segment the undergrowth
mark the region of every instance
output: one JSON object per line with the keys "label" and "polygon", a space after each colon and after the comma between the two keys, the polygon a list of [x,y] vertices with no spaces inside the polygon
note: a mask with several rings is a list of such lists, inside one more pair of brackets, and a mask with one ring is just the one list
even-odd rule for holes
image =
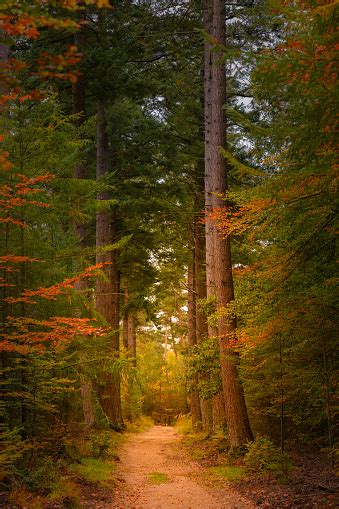
{"label": "undergrowth", "polygon": [[80,478],[101,485],[107,486],[108,481],[112,481],[115,469],[115,465],[113,461],[106,460],[94,458],[83,458],[80,464],[77,463],[70,465],[69,470]]}
{"label": "undergrowth", "polygon": [[183,435],[192,434],[194,431],[192,425],[192,420],[190,416],[191,415],[188,415],[180,414],[177,419],[175,423],[175,427],[180,434]]}
{"label": "undergrowth", "polygon": [[137,421],[131,423],[127,423],[126,427],[126,431],[129,432],[133,433],[137,433],[145,431],[150,428],[154,425],[154,423],[151,417],[147,416],[140,416]]}
{"label": "undergrowth", "polygon": [[288,473],[293,467],[292,461],[287,454],[283,452],[266,437],[258,437],[247,445],[247,451],[244,457],[244,463],[246,468],[250,473],[258,475],[269,473],[274,474],[278,481],[285,482],[287,478]]}
{"label": "undergrowth", "polygon": [[192,428],[189,416],[180,416],[177,422],[176,428],[181,435],[183,435],[182,442],[188,451],[191,457],[200,462],[205,466],[209,468],[210,472],[230,482],[237,482],[247,477],[262,477],[266,475],[271,475],[280,483],[286,483],[288,480],[288,475],[293,467],[291,460],[286,453],[282,453],[278,447],[266,437],[258,437],[252,442],[247,443],[242,449],[237,450],[237,454],[232,450],[226,435],[222,429],[212,434],[207,434],[203,432],[195,432]]}
{"label": "undergrowth", "polygon": [[60,502],[71,508],[79,507],[79,501],[81,496],[83,482],[89,482],[101,485],[108,481],[112,482],[117,456],[117,448],[123,439],[122,434],[107,430],[94,430],[90,433],[78,430],[69,434],[61,441],[58,435],[54,437],[54,448],[52,449],[49,444],[36,444],[36,448],[24,457],[16,467],[12,469],[11,474],[5,481],[9,485],[8,499],[10,503],[16,506],[38,509],[51,502]]}
{"label": "undergrowth", "polygon": [[[76,508],[81,507],[80,501],[83,490],[87,483],[93,483],[106,488],[114,485],[114,476],[119,446],[125,439],[126,435],[110,430],[95,429],[88,431],[74,429],[67,431],[54,428],[53,434],[46,443],[36,445],[35,449],[26,452],[4,481],[2,489],[8,493],[7,498],[10,504],[19,507],[24,507],[37,509],[44,507],[50,503],[59,502],[70,508]],[[135,422],[126,424],[126,432],[136,433],[144,431],[152,426],[153,422],[151,418],[143,416]],[[6,482],[8,487],[6,491]]]}

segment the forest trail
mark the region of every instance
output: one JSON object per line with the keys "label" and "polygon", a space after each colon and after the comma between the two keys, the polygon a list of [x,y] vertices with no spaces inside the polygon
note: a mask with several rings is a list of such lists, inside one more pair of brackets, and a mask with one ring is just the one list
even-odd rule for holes
{"label": "forest trail", "polygon": [[[147,431],[129,438],[120,451],[120,458],[121,462],[118,471],[118,476],[121,481],[120,485],[115,494],[113,508],[120,509],[168,509],[172,508],[183,509],[250,509],[256,507],[226,488],[222,489],[209,486],[205,486],[201,478],[205,470],[195,462],[189,459],[180,445],[180,437],[173,427],[155,426]],[[161,484],[154,484],[150,478],[150,473],[159,472],[168,476],[168,481]]]}

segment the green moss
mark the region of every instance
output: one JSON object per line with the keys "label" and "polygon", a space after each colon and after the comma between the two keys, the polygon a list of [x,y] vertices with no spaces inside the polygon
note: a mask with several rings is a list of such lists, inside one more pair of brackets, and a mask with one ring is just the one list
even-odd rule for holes
{"label": "green moss", "polygon": [[95,458],[83,458],[80,464],[72,464],[69,469],[78,476],[88,481],[95,482],[99,484],[105,484],[106,481],[112,480],[115,467],[114,463],[107,461],[102,460]]}
{"label": "green moss", "polygon": [[160,484],[165,483],[169,481],[168,475],[160,472],[152,472],[148,474],[149,481],[153,484]]}
{"label": "green moss", "polygon": [[229,482],[237,482],[244,478],[246,474],[244,467],[239,466],[225,465],[224,466],[220,466],[210,467],[209,470],[215,475],[224,479]]}

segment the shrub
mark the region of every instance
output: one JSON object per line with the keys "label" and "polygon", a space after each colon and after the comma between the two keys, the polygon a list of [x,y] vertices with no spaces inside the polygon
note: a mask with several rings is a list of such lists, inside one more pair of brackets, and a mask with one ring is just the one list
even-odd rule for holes
{"label": "shrub", "polygon": [[155,424],[150,416],[139,416],[134,422],[130,423],[127,424],[127,431],[130,432],[141,432],[145,431],[150,428]]}
{"label": "shrub", "polygon": [[55,462],[52,458],[46,457],[41,457],[37,466],[33,468],[28,472],[24,479],[26,486],[31,490],[36,493],[40,493],[44,495],[47,495],[53,491],[56,487],[58,480],[58,475],[57,468]]}
{"label": "shrub", "polygon": [[244,461],[247,471],[259,473],[273,472],[278,478],[283,478],[293,466],[288,456],[277,447],[266,437],[257,437],[255,441],[249,443],[247,452],[244,457]]}
{"label": "shrub", "polygon": [[175,426],[177,430],[180,434],[185,435],[189,434],[193,432],[191,416],[189,414],[187,415],[180,414],[177,419],[175,425]]}
{"label": "shrub", "polygon": [[94,458],[103,458],[106,456],[111,445],[111,439],[112,433],[108,431],[90,435],[90,440],[89,449],[88,451],[90,456]]}
{"label": "shrub", "polygon": [[80,502],[81,490],[74,481],[64,475],[59,477],[58,482],[54,490],[50,493],[48,497],[48,501],[52,502],[52,507],[54,503],[62,503],[65,508],[74,509],[81,507]]}

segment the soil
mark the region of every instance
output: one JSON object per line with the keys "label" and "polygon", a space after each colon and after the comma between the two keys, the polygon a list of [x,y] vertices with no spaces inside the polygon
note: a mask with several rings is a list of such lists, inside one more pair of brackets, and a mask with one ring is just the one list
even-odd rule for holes
{"label": "soil", "polygon": [[[207,485],[204,481],[204,468],[190,459],[180,443],[180,438],[173,427],[155,426],[149,430],[138,435],[132,436],[122,447],[120,451],[120,464],[118,470],[118,484],[115,494],[112,509],[168,509],[172,508],[181,509],[249,509],[257,507],[228,488],[221,488]],[[167,475],[168,480],[160,484],[154,484],[149,475],[156,472]]]}

